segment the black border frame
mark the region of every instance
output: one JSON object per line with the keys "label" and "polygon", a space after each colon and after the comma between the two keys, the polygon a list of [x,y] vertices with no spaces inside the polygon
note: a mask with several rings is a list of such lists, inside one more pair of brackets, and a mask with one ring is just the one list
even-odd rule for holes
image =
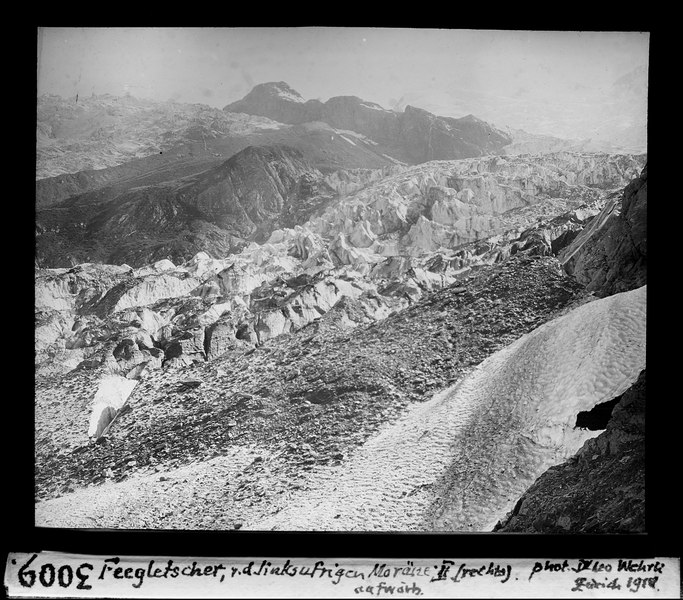
{"label": "black border frame", "polygon": [[[631,22],[612,18],[601,23],[569,22],[565,18],[541,24],[529,22],[523,14],[512,18],[502,15],[478,21],[449,14],[436,7],[427,10],[438,12],[429,25],[411,21],[398,24],[354,24],[363,27],[428,27],[428,28],[571,30],[571,31],[646,31],[650,33],[648,157],[655,156],[648,178],[655,184],[651,192],[656,211],[650,211],[650,282],[648,285],[647,533],[639,535],[401,534],[401,533],[270,533],[270,532],[226,531],[226,532],[197,532],[197,531],[64,530],[33,527],[33,390],[30,387],[33,370],[30,354],[33,351],[30,335],[14,335],[9,347],[16,347],[15,340],[26,340],[26,354],[9,362],[5,388],[5,553],[47,550],[101,555],[195,556],[200,557],[355,557],[355,558],[619,558],[680,557],[678,420],[674,417],[681,391],[667,391],[667,375],[676,372],[666,358],[674,358],[658,338],[665,331],[673,338],[669,320],[678,320],[674,302],[671,317],[659,309],[664,294],[676,299],[677,256],[663,250],[663,218],[672,218],[668,203],[677,203],[676,169],[668,170],[675,175],[665,180],[672,186],[666,189],[658,126],[662,117],[667,118],[667,136],[676,136],[677,111],[661,113],[659,101],[662,96],[674,93],[679,69],[674,68],[667,77],[664,45],[671,35],[652,24],[637,7],[621,5],[620,12],[630,12]],[[27,110],[21,115],[19,139],[28,146],[20,155],[20,190],[31,189],[35,180],[34,165],[25,157],[35,154],[34,93],[37,26],[60,26],[66,18],[53,18],[41,9],[40,23],[32,23],[23,37],[29,41],[25,54],[19,57],[28,84],[19,84],[20,110]],[[5,293],[17,299],[17,291],[32,289],[31,241],[36,212],[23,191],[8,196],[7,203],[17,204],[22,216],[11,227],[19,236],[20,266],[6,265],[13,283]],[[11,326],[33,319],[30,300],[21,298],[13,310]],[[351,26],[338,22],[329,24],[310,14],[294,22],[281,20],[277,26]],[[668,259],[673,267],[666,291],[660,277]],[[193,24],[192,26],[267,26],[262,20],[258,23]],[[397,12],[408,10],[405,5],[392,5],[391,10]],[[86,23],[89,26],[113,26],[111,22]],[[574,13],[582,9],[577,4],[564,7]],[[17,87],[5,93],[17,101]],[[667,330],[662,331],[661,320],[667,319]],[[147,26],[159,26],[158,21],[148,21]],[[22,317],[15,318],[14,313],[18,307]],[[17,54],[7,60],[16,62]]]}

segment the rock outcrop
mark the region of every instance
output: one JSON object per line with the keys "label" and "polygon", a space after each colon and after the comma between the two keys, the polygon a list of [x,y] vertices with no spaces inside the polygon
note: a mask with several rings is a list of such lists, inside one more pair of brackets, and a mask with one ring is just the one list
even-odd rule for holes
{"label": "rock outcrop", "polygon": [[560,258],[568,272],[572,274],[590,290],[602,296],[629,290],[644,284],[647,279],[647,165],[639,177],[630,183],[622,193],[612,196],[600,213],[571,244],[561,253]]}
{"label": "rock outcrop", "polygon": [[[618,397],[605,430],[597,437],[589,439],[574,456],[567,461],[553,467],[536,480],[519,500],[512,511],[496,525],[495,531],[525,533],[645,533],[645,440],[646,374],[644,369],[635,383],[625,392]],[[557,489],[563,490],[558,498]]]}

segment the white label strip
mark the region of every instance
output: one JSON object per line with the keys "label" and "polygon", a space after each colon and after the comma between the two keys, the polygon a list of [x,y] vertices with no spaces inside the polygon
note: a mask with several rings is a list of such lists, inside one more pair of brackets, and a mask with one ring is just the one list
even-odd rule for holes
{"label": "white label strip", "polygon": [[323,598],[455,598],[680,598],[680,558],[606,559],[449,559],[261,558],[228,558],[96,555],[38,552],[34,553],[9,553],[7,561],[4,584],[8,597],[59,598]]}

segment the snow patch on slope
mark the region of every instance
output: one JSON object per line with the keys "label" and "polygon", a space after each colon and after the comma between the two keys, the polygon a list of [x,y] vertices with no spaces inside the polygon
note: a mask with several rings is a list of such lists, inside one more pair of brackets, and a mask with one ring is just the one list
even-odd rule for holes
{"label": "snow patch on slope", "polygon": [[340,134],[340,138],[341,137],[348,142],[355,146],[358,144],[348,137],[344,135]]}
{"label": "snow patch on slope", "polygon": [[302,96],[301,96],[294,90],[285,84],[276,84],[272,87],[276,95],[281,98],[292,102],[303,103],[305,102]]}
{"label": "snow patch on slope", "polygon": [[326,469],[284,510],[265,522],[251,524],[255,529],[309,530],[422,530],[489,531],[539,475],[576,452],[586,440],[600,433],[573,429],[577,413],[624,393],[645,366],[646,286],[636,290],[588,303],[524,336],[487,359],[457,385],[410,409],[398,422],[386,426],[339,467]]}
{"label": "snow patch on slope", "polygon": [[393,111],[391,111],[380,106],[376,104],[367,102],[362,102],[360,105],[366,108],[383,112],[389,113]]}
{"label": "snow patch on slope", "polygon": [[352,130],[336,129],[337,133],[346,138],[351,137],[355,138],[367,144],[377,146],[378,144],[377,142],[366,136]]}
{"label": "snow patch on slope", "polygon": [[101,381],[93,401],[93,407],[88,432],[88,437],[99,437],[116,415],[125,403],[136,385],[137,381],[114,375],[104,377]]}

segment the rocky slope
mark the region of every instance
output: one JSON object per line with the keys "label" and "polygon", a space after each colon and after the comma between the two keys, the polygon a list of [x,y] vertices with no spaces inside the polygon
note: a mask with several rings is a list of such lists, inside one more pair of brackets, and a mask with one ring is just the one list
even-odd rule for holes
{"label": "rocky slope", "polygon": [[182,144],[192,142],[198,143],[226,136],[237,137],[280,128],[280,124],[268,119],[254,116],[231,114],[200,104],[191,105],[172,102],[163,103],[126,96],[121,98],[106,94],[67,99],[52,95],[43,95],[37,99],[37,157],[36,180],[87,170],[98,170],[118,165],[129,160],[167,152]]}
{"label": "rocky slope", "polygon": [[248,240],[262,240],[276,227],[296,224],[334,196],[333,190],[324,183],[322,174],[311,166],[298,150],[282,147],[249,147],[218,166],[194,176],[178,179],[159,185],[138,187],[118,195],[101,191],[77,196],[37,213],[37,260],[40,265],[61,267],[82,262],[129,263],[137,266],[163,259],[182,261],[205,249],[216,256],[225,256],[245,245]]}
{"label": "rocky slope", "polygon": [[[347,297],[303,328],[259,342],[247,326],[240,331],[240,323],[227,323],[225,341],[232,342],[207,363],[201,355],[202,346],[192,348],[191,338],[183,354],[155,365],[138,343],[128,345],[117,341],[127,335],[132,340],[158,328],[155,339],[164,342],[164,332],[182,331],[184,317],[198,312],[159,311],[171,301],[115,311],[108,320],[89,329],[103,334],[112,330],[117,334],[100,350],[103,360],[90,360],[58,378],[47,372],[37,386],[37,480],[39,495],[54,494],[75,477],[78,481],[105,480],[107,468],[93,462],[90,472],[83,465],[104,450],[103,460],[151,451],[157,435],[167,440],[168,460],[178,465],[223,449],[222,436],[283,448],[287,439],[293,443],[288,460],[306,464],[309,456],[297,454],[298,443],[309,443],[325,463],[349,445],[356,446],[390,414],[397,414],[407,402],[429,398],[433,392],[444,388],[494,350],[580,297],[581,289],[559,270],[555,259],[519,256],[506,266],[483,267],[450,286],[378,321],[360,302]],[[90,446],[85,424],[90,422],[94,396],[102,377],[117,374],[122,377],[138,363],[147,365],[130,373],[138,383],[128,403],[137,410],[120,413],[106,440]],[[129,427],[161,427],[139,436],[127,431]],[[192,429],[168,436],[163,429],[176,425]],[[152,451],[151,464],[164,463],[164,452],[155,457]],[[70,411],[64,408],[63,394],[70,396]],[[193,318],[186,329],[202,329]],[[171,317],[172,327],[165,327],[162,317]],[[119,475],[128,475],[128,469],[112,469]],[[147,352],[161,344],[153,338]],[[93,335],[92,348],[103,344]],[[131,449],[124,452],[118,445],[122,443]],[[130,359],[123,351],[130,346]],[[79,336],[79,326],[70,336]]]}
{"label": "rocky slope", "polygon": [[328,172],[341,169],[382,168],[400,162],[379,152],[376,143],[355,131],[339,131],[324,123],[307,123],[294,126],[247,114],[229,113],[203,105],[153,101],[105,95],[66,100],[56,96],[38,97],[37,125],[36,206],[49,206],[72,196],[103,188],[113,188],[118,194],[143,185],[155,185],[212,168],[249,146],[287,145],[297,149],[318,168]]}
{"label": "rocky slope", "polygon": [[436,116],[424,110],[409,106],[401,113],[385,109],[378,105],[353,96],[339,96],[331,98],[323,103],[317,100],[304,101],[301,95],[284,82],[270,82],[255,86],[244,98],[226,106],[223,110],[229,113],[243,113],[266,117],[280,122],[294,124],[322,121],[338,129],[351,130],[366,136],[379,145],[383,152],[397,159],[413,164],[434,160],[467,158],[495,152],[511,142],[508,135],[471,115],[460,119]]}
{"label": "rocky slope", "polygon": [[[250,354],[231,352],[212,362],[141,379],[106,435],[88,444],[83,421],[91,424],[86,406],[93,393],[85,370],[68,383],[41,389],[36,472],[39,497],[65,496],[37,504],[38,524],[69,526],[119,526],[122,513],[127,527],[156,526],[203,528],[215,527],[394,530],[431,529],[481,530],[548,466],[592,434],[571,429],[577,412],[610,397],[630,383],[631,363],[644,361],[642,295],[619,301],[626,312],[592,302],[505,347],[511,341],[580,299],[581,290],[560,272],[553,258],[517,257],[503,265],[482,270],[460,286],[447,288],[373,326],[359,328],[350,334],[332,313],[296,334],[272,339]],[[218,462],[235,471],[227,480],[221,468],[205,487],[193,487],[194,510],[176,510],[184,480],[195,478]],[[116,486],[128,478],[144,488],[156,490],[156,502],[145,505],[135,493],[121,495]],[[49,405],[66,392],[83,407],[68,414]],[[571,333],[578,342],[562,346],[573,356],[569,364],[550,351]],[[488,476],[493,465],[502,464],[493,449],[509,449],[505,475]],[[480,451],[487,426],[507,439]],[[608,331],[627,331],[628,344],[621,334],[609,344],[590,341]],[[461,479],[484,478],[472,486],[462,511]],[[576,403],[557,403],[557,390],[564,387]],[[537,353],[558,357],[565,369],[538,359]],[[381,487],[386,477],[378,474],[396,473],[398,486]],[[546,369],[547,376],[530,378],[530,365]],[[496,500],[481,514],[481,493]],[[581,367],[587,362],[603,375],[595,379]],[[60,443],[45,434],[60,423]],[[410,458],[409,467],[391,458],[395,453]],[[470,369],[488,355],[492,358],[472,373]],[[507,390],[491,396],[486,385]],[[495,482],[498,487],[494,496],[485,490]],[[446,451],[457,442],[464,452]],[[579,372],[592,384],[582,387]],[[576,397],[571,391],[577,385],[584,391]],[[462,394],[473,401],[461,407]],[[511,417],[519,436],[508,427]],[[520,398],[509,403],[509,392]]]}

